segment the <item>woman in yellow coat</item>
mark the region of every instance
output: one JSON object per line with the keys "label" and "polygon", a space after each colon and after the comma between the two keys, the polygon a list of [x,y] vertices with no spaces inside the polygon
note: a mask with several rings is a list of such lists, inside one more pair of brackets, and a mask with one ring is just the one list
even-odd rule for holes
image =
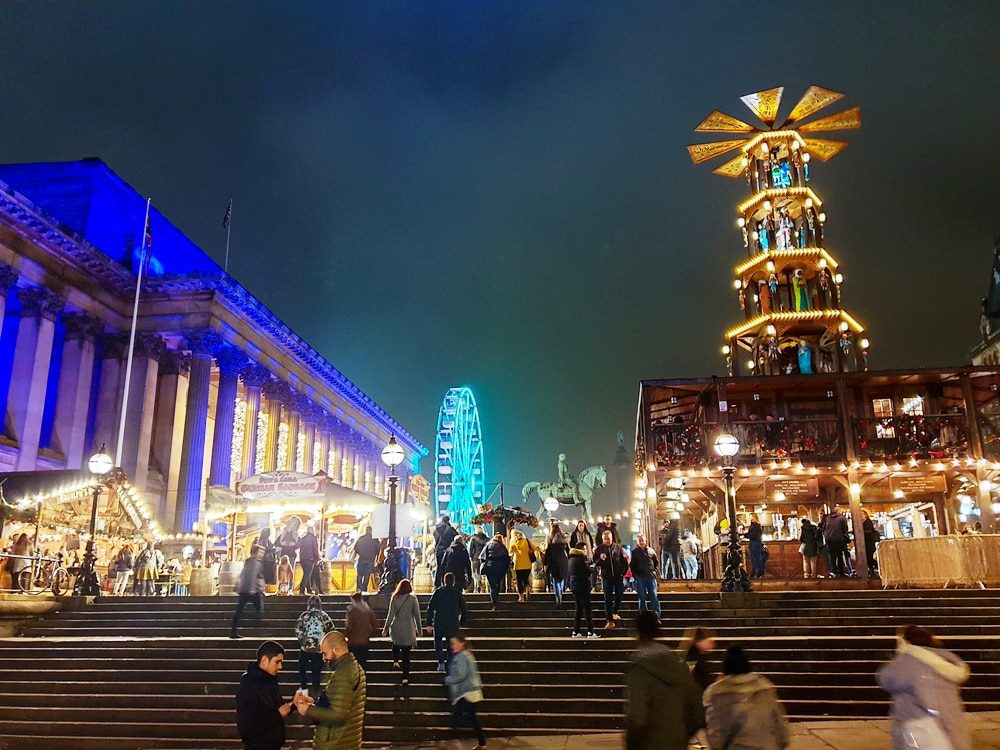
{"label": "woman in yellow coat", "polygon": [[510,552],[513,562],[519,596],[519,602],[526,602],[530,592],[530,575],[532,567],[532,557],[538,554],[537,550],[520,530],[514,530],[513,535],[513,540],[510,545]]}

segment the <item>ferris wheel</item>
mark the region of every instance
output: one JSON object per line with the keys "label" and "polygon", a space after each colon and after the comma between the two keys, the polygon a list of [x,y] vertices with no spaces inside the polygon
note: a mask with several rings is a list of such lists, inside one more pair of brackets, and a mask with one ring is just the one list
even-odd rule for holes
{"label": "ferris wheel", "polygon": [[435,497],[437,514],[448,513],[452,523],[466,531],[471,530],[471,520],[478,512],[479,506],[483,503],[485,482],[484,467],[484,453],[479,415],[474,396],[468,387],[452,388],[446,393],[439,412],[435,444]]}

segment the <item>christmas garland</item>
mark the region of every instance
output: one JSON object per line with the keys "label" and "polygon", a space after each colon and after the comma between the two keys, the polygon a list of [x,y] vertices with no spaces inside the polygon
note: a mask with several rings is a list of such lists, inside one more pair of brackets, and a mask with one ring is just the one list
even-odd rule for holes
{"label": "christmas garland", "polygon": [[502,523],[506,526],[521,525],[537,528],[539,524],[538,519],[532,514],[516,506],[499,506],[495,508],[487,504],[479,514],[474,517],[471,522],[475,524]]}

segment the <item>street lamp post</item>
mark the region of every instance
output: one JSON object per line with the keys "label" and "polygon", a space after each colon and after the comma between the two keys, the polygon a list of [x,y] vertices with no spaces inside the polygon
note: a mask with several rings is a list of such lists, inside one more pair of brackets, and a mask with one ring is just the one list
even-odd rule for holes
{"label": "street lamp post", "polygon": [[403,448],[397,443],[395,436],[391,436],[389,443],[384,447],[381,453],[381,458],[384,464],[389,467],[390,473],[388,478],[389,486],[389,522],[387,547],[380,588],[380,593],[389,596],[403,577],[400,557],[402,552],[396,545],[396,495],[399,482],[399,477],[396,472],[398,466],[403,462],[405,455]]}
{"label": "street lamp post", "polygon": [[723,469],[726,487],[726,509],[729,526],[729,539],[725,559],[725,568],[721,588],[722,592],[751,592],[753,588],[742,561],[742,552],[737,531],[734,479],[735,468],[733,459],[740,449],[739,441],[734,435],[723,432],[715,438],[714,450],[725,462]]}
{"label": "street lamp post", "polygon": [[113,469],[113,460],[102,444],[99,451],[92,456],[88,463],[88,468],[95,478],[89,527],[89,536],[80,570],[76,580],[74,594],[85,596],[98,596],[100,592],[100,585],[96,570],[95,540],[97,528],[97,519],[99,499],[105,476]]}

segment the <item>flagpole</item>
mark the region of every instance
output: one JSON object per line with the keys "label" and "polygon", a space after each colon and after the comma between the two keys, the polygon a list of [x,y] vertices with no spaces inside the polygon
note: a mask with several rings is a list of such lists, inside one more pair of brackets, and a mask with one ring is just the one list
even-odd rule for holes
{"label": "flagpole", "polygon": [[146,267],[147,239],[147,229],[149,221],[151,198],[148,198],[141,234],[141,248],[134,300],[129,342],[126,364],[126,368],[115,460],[115,466],[121,469],[130,386],[140,293],[144,271]]}
{"label": "flagpole", "polygon": [[232,219],[231,217],[232,199],[231,198],[227,215],[228,219],[226,223],[227,233],[227,237],[224,266],[224,271],[228,274],[228,267],[230,244],[230,239]]}

